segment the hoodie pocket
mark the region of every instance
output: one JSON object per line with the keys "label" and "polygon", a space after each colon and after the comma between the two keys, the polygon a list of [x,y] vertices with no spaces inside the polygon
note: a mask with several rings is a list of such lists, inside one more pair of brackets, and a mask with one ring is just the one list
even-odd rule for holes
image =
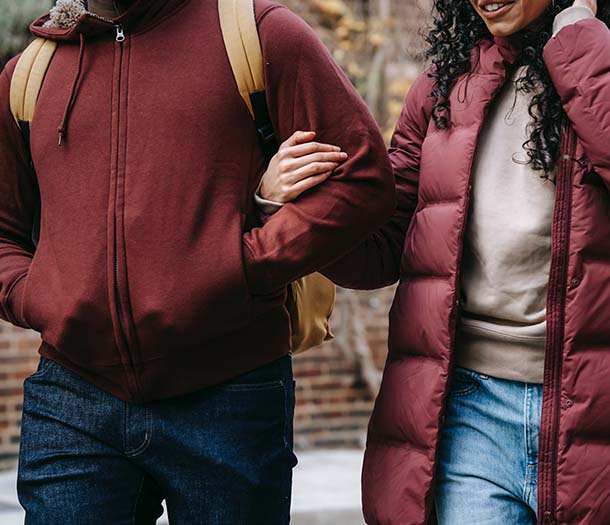
{"label": "hoodie pocket", "polygon": [[149,359],[165,355],[169,348],[204,348],[212,340],[222,339],[247,328],[251,324],[253,299],[246,280],[242,244],[243,219],[237,211],[219,208],[215,214],[209,214],[203,222],[204,227],[188,235],[182,234],[176,238],[174,246],[169,245],[171,240],[166,241],[167,246],[162,250],[146,251],[133,248],[128,253],[130,307],[143,358]]}
{"label": "hoodie pocket", "polygon": [[39,288],[36,281],[38,278],[38,270],[39,253],[38,249],[33,258],[24,284],[22,313],[24,319],[31,328],[38,332],[42,331],[43,323],[43,313],[39,308],[39,294],[34,292]]}

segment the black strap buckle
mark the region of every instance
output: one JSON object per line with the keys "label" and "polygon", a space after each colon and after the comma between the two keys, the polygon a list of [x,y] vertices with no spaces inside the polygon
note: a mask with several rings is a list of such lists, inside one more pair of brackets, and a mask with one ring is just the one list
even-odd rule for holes
{"label": "black strap buckle", "polygon": [[250,99],[252,104],[254,115],[254,119],[260,144],[266,159],[268,163],[279,149],[279,145],[273,125],[270,118],[266,98],[266,94],[265,90],[260,90],[250,94]]}

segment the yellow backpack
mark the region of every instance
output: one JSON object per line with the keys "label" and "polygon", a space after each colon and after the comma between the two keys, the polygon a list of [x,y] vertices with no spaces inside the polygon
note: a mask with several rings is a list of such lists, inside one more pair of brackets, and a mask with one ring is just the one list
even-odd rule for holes
{"label": "yellow backpack", "polygon": [[[263,56],[255,18],[254,0],[218,0],[221,27],[225,45],[239,92],[250,112],[257,128],[260,144],[268,161],[277,152],[278,144],[268,112],[265,93]],[[291,283],[291,297],[287,306],[291,316],[293,353],[300,353],[333,338],[329,325],[329,321],[335,303],[336,289],[332,282],[317,272]],[[10,91],[10,104],[12,113],[29,145],[30,124],[34,116],[37,99],[48,68],[58,45],[53,41],[37,38],[25,50],[18,61],[12,79]],[[34,245],[38,244],[41,206],[37,206],[32,237]]]}

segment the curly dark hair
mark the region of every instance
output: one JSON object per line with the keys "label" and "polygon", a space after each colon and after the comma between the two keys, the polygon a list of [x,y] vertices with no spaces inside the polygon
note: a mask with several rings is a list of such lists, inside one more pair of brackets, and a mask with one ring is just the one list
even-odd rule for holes
{"label": "curly dark hair", "polygon": [[[523,145],[532,168],[548,174],[554,170],[559,158],[561,124],[565,116],[563,108],[542,57],[544,47],[552,35],[553,20],[558,13],[573,4],[573,0],[557,0],[548,9],[534,29],[525,30],[520,39],[521,52],[519,65],[527,66],[526,73],[517,80],[517,87],[520,91],[533,94],[529,110],[531,121],[531,131],[529,139]],[[427,54],[434,66],[430,74],[436,81],[432,94],[434,101],[433,117],[437,128],[448,128],[450,121],[450,108],[449,95],[457,79],[471,70],[471,56],[481,40],[493,38],[484,22],[468,0],[434,0],[434,24],[426,39],[429,46]],[[607,24],[610,20],[610,0],[598,0],[598,17]]]}

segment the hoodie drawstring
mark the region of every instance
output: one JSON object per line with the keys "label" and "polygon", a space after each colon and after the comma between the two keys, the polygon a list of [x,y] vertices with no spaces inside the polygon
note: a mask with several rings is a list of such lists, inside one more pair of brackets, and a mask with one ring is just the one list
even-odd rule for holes
{"label": "hoodie drawstring", "polygon": [[58,145],[61,146],[65,139],[69,122],[73,107],[75,103],[82,73],[85,47],[85,36],[81,32],[80,37],[80,45],[77,70],[73,82],[69,98],[62,121],[58,129]]}

